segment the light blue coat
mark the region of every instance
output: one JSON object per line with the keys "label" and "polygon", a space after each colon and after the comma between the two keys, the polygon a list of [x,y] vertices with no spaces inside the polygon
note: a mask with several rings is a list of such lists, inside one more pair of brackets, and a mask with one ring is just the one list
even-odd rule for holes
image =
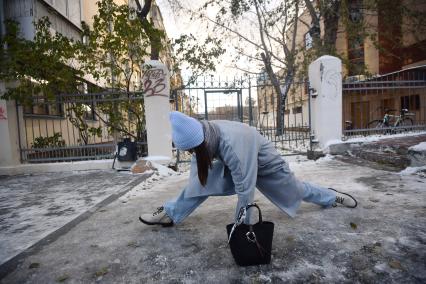
{"label": "light blue coat", "polygon": [[[245,124],[229,121],[210,121],[217,126],[220,132],[219,144],[216,154],[217,159],[213,163],[212,169],[209,172],[206,187],[201,185],[198,178],[196,161],[194,156],[192,157],[189,184],[183,192],[185,198],[229,195],[234,194],[238,194],[238,202],[236,210],[238,212],[239,208],[253,201],[256,186],[269,198],[279,207],[292,217],[303,198],[303,189],[301,183],[295,179],[287,164],[276,150],[270,141],[263,137],[256,129]],[[271,184],[268,179],[275,178],[274,176],[279,171],[281,180],[278,187],[276,182]],[[274,202],[274,194],[279,194],[279,202]],[[264,190],[269,191],[266,195]]]}

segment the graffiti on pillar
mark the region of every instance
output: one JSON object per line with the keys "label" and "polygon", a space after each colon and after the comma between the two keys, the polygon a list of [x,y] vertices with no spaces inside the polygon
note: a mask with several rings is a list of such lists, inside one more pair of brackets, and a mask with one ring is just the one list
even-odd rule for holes
{"label": "graffiti on pillar", "polygon": [[143,77],[143,84],[145,97],[157,96],[161,96],[168,97],[170,96],[162,91],[166,90],[166,75],[163,69],[149,69],[151,70],[146,71]]}
{"label": "graffiti on pillar", "polygon": [[5,107],[1,105],[0,106],[0,120],[7,120],[6,111]]}
{"label": "graffiti on pillar", "polygon": [[341,91],[340,87],[342,79],[341,77],[341,73],[337,71],[334,69],[328,69],[328,70],[323,73],[325,74],[321,74],[321,77],[324,76],[323,80],[328,84],[328,93],[324,92],[323,93],[323,97],[324,97],[330,100],[336,100]]}

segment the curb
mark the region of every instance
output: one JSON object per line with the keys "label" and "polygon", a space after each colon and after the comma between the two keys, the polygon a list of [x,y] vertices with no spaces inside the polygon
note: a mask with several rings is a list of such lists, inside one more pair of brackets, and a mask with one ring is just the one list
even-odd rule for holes
{"label": "curb", "polygon": [[330,145],[329,148],[329,153],[332,155],[339,155],[351,157],[355,157],[380,164],[384,164],[403,169],[409,166],[417,167],[426,165],[426,151],[419,151],[414,149],[389,145],[383,145],[372,142],[355,142],[353,143],[346,143]]}

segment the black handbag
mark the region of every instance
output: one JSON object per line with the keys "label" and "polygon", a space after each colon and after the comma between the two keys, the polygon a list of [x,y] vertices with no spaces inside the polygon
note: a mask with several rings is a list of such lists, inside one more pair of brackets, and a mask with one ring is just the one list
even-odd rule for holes
{"label": "black handbag", "polygon": [[[241,208],[236,223],[229,224],[226,226],[228,237],[228,241],[230,249],[236,263],[241,266],[246,266],[264,264],[269,264],[271,260],[271,252],[274,227],[274,223],[262,220],[261,210],[257,204],[253,203]],[[243,224],[243,220],[247,211],[250,207],[255,207],[258,209],[259,217],[259,222],[253,225]]]}

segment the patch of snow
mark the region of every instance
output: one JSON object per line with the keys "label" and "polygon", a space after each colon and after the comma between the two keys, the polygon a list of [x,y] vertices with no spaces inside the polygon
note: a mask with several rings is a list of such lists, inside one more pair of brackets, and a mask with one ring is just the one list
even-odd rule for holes
{"label": "patch of snow", "polygon": [[156,184],[166,177],[169,177],[178,175],[178,173],[167,167],[157,163],[150,161],[151,165],[157,170],[153,171],[148,171],[144,173],[153,173],[150,177],[146,179],[142,182],[134,187],[124,195],[118,199],[122,202],[126,202],[133,197],[137,197],[141,195],[142,195],[142,191],[152,187],[153,184]]}
{"label": "patch of snow", "polygon": [[413,175],[418,173],[419,172],[426,171],[426,166],[423,166],[419,167],[408,167],[402,171],[398,173],[401,175]]}
{"label": "patch of snow", "polygon": [[343,143],[344,142],[340,139],[333,139],[335,140],[331,140],[327,141],[324,148],[328,148],[330,145],[339,144]]}
{"label": "patch of snow", "polygon": [[160,161],[171,160],[171,157],[165,156],[146,156],[148,157],[144,157],[143,159],[149,161]]}
{"label": "patch of snow", "polygon": [[379,263],[374,266],[374,270],[378,272],[390,272],[390,269],[388,265],[386,264],[388,263]]}
{"label": "patch of snow", "polygon": [[163,177],[172,175],[176,174],[176,172],[169,168],[165,166],[155,162],[151,161],[152,166],[156,168],[159,175]]}
{"label": "patch of snow", "polygon": [[422,142],[418,144],[413,146],[409,147],[409,150],[417,151],[421,152],[422,151],[426,151],[426,142]]}
{"label": "patch of snow", "polygon": [[258,279],[263,282],[260,283],[271,283],[272,281],[272,280],[269,276],[262,274],[260,274],[258,278],[260,278]]}
{"label": "patch of snow", "polygon": [[326,154],[326,156],[320,158],[315,162],[325,162],[334,160],[336,158],[332,155],[328,154]]}
{"label": "patch of snow", "polygon": [[390,135],[383,135],[385,134],[377,135],[373,135],[362,137],[361,137],[350,138],[341,143],[345,143],[364,142],[373,142],[378,141],[384,139],[401,137],[414,136],[423,135],[421,134],[426,134],[426,131],[421,131],[423,132],[409,133],[402,133]]}

